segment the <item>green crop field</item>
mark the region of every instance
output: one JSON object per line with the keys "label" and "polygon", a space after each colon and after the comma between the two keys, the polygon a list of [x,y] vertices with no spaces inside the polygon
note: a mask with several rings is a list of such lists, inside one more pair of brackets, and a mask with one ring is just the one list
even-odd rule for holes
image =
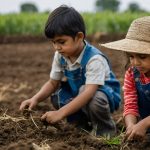
{"label": "green crop field", "polygon": [[[82,13],[83,18],[84,18],[87,30],[87,34],[92,34],[97,32],[114,33],[125,33],[133,19],[143,16],[147,16],[150,15],[150,13],[133,13],[129,12],[123,13],[101,12],[98,12],[100,13]],[[14,14],[0,15],[0,35],[43,35],[44,26],[47,19],[48,15],[47,13],[22,13],[20,14]]]}

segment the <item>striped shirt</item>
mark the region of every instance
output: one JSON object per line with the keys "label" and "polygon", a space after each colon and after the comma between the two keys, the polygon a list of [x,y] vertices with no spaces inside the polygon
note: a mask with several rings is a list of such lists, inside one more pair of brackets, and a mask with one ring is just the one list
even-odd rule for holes
{"label": "striped shirt", "polygon": [[[134,76],[132,68],[130,68],[126,71],[125,75],[124,84],[124,109],[123,116],[125,116],[129,114],[132,114],[136,116],[139,116],[138,103],[138,98],[137,91],[136,89]],[[150,82],[150,77],[146,77],[144,74],[140,74],[140,82],[143,84],[149,84]]]}

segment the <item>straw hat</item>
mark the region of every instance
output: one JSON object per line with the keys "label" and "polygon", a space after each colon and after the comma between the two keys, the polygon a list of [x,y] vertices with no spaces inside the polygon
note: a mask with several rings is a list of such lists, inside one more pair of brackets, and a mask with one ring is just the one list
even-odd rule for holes
{"label": "straw hat", "polygon": [[104,44],[100,44],[100,47],[103,49],[118,50],[128,52],[132,52],[146,54],[150,54],[150,16],[144,16],[146,17],[139,18],[133,21],[130,26],[126,36],[125,39],[120,40]]}

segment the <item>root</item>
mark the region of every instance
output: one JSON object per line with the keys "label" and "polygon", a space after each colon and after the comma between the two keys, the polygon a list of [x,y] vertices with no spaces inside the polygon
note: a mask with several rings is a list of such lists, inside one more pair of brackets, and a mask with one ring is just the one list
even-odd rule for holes
{"label": "root", "polygon": [[32,113],[30,113],[30,116],[32,121],[38,130],[39,130],[39,128],[35,122],[33,118]]}
{"label": "root", "polygon": [[0,115],[0,120],[8,120],[9,119],[13,121],[14,122],[18,122],[22,120],[27,120],[23,117],[16,117],[18,118],[12,117],[6,114],[7,110],[6,110],[4,114],[1,116]]}
{"label": "root", "polygon": [[[8,119],[12,120],[12,121],[17,123],[18,122],[23,120],[27,120],[27,118],[21,117],[16,117],[18,118],[12,117],[6,114],[7,110],[6,110],[2,116],[0,116],[0,120],[8,120]],[[31,111],[29,111],[29,114],[32,121],[38,130],[39,130],[39,128],[35,122],[32,115]]]}
{"label": "root", "polygon": [[130,147],[128,146],[128,142],[124,143],[123,142],[120,148],[120,150],[128,150],[126,149],[130,150]]}
{"label": "root", "polygon": [[34,143],[32,143],[33,148],[36,150],[52,150],[52,149],[49,145],[45,143],[41,143],[40,146]]}
{"label": "root", "polygon": [[39,130],[39,128],[35,122],[33,118],[32,114],[34,111],[33,110],[25,109],[23,111],[23,116],[24,114],[25,118],[29,119],[29,117],[30,117],[33,123],[38,130]]}

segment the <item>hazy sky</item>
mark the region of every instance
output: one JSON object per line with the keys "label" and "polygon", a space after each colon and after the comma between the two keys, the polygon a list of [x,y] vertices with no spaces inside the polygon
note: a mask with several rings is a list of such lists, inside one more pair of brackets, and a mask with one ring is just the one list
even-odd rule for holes
{"label": "hazy sky", "polygon": [[[31,2],[35,4],[40,12],[47,10],[52,10],[59,6],[63,4],[68,4],[66,5],[72,6],[76,9],[81,12],[85,11],[89,11],[91,12],[95,10],[95,1],[97,0],[0,0],[0,13],[6,13],[15,12],[19,12],[20,10],[20,5],[23,3]],[[132,2],[137,2],[135,3],[139,4],[140,8],[150,11],[150,0],[119,0],[121,4],[120,5],[120,10],[125,10],[128,6],[128,4]]]}

